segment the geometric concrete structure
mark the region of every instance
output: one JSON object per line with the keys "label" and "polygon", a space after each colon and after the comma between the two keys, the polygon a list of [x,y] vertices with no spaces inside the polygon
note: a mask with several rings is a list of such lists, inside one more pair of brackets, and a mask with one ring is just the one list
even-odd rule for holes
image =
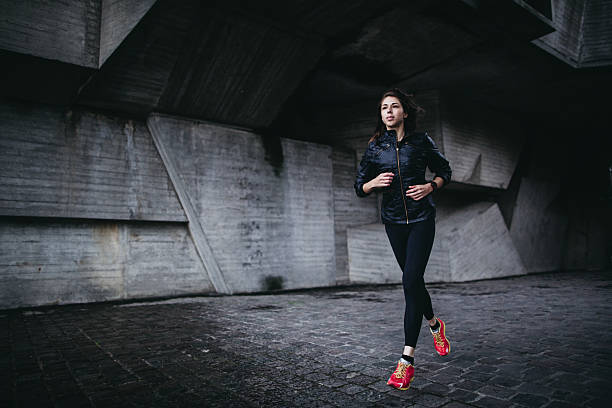
{"label": "geometric concrete structure", "polygon": [[557,29],[553,32],[532,41],[537,46],[576,68],[593,67],[612,64],[612,32],[609,28],[612,17],[612,8],[609,1],[603,0],[589,0],[585,1],[565,0],[551,1],[553,20]]}
{"label": "geometric concrete structure", "polygon": [[31,0],[26,2],[2,0],[1,5],[3,17],[0,21],[0,49],[8,51],[86,67],[98,68],[99,33],[101,1],[84,1],[50,2],[39,0]]}
{"label": "geometric concrete structure", "polygon": [[434,242],[431,264],[427,266],[431,269],[431,275],[438,281],[467,281],[471,280],[495,278],[526,274],[525,270],[497,204],[489,202],[462,203],[454,202],[452,206],[447,204],[437,203],[438,217],[436,234],[438,238]]}
{"label": "geometric concrete structure", "polygon": [[305,0],[285,8],[270,0],[234,3],[160,0],[84,0],[56,2],[0,0],[0,63],[5,71],[0,80],[0,211],[2,231],[0,301],[11,307],[212,291],[226,293],[332,285],[379,274],[379,281],[398,278],[393,256],[385,277],[364,259],[371,246],[388,245],[384,235],[371,244],[354,229],[375,223],[372,230],[380,232],[379,195],[358,199],[352,188],[356,168],[380,113],[375,110],[381,92],[394,84],[412,93],[428,111],[416,129],[429,133],[453,168],[453,181],[437,195],[438,235],[425,279],[465,280],[571,267],[603,268],[610,264],[610,218],[607,191],[610,143],[607,106],[599,97],[612,93],[612,36],[608,27],[612,9],[606,1],[484,1],[448,0],[321,2]]}
{"label": "geometric concrete structure", "polygon": [[519,155],[523,146],[525,136],[515,120],[510,115],[495,111],[479,104],[470,104],[458,99],[452,100],[446,97],[442,100],[441,119],[441,131],[439,144],[443,145],[444,153],[453,166],[453,180],[463,184],[506,189],[518,163]]}
{"label": "geometric concrete structure", "polygon": [[150,9],[157,0],[132,0],[126,1],[102,0],[100,15],[100,35],[99,58],[98,66],[102,66],[105,62],[119,46],[127,36]]}
{"label": "geometric concrete structure", "polygon": [[[436,230],[434,244],[425,272],[424,278],[426,282],[461,282],[473,280],[495,278],[525,274],[525,270],[514,246],[497,204],[488,202],[477,202],[473,203],[455,203],[452,207],[436,203],[437,211]],[[355,282],[382,283],[401,283],[402,274],[388,241],[383,224],[371,224],[358,227],[349,228],[348,235],[350,281]]]}
{"label": "geometric concrete structure", "polygon": [[563,210],[556,202],[560,192],[560,182],[555,183],[550,180],[534,177],[523,177],[521,181],[514,209],[510,231],[511,236],[520,255],[527,272],[545,272],[559,269],[562,265],[564,242],[566,234],[568,220]]}
{"label": "geometric concrete structure", "polygon": [[[286,139],[267,141],[261,136],[243,129],[155,114],[149,118],[149,125],[168,168],[173,168],[180,183],[175,183],[179,197],[194,209],[194,218],[189,220],[189,228],[201,230],[211,251],[200,253],[211,277],[217,272],[231,294],[268,289],[269,282],[276,281],[281,288],[299,288],[330,285],[335,283],[334,231],[334,204],[332,190],[332,163],[330,147]],[[196,244],[205,245],[202,237]],[[219,272],[210,270],[216,264]]]}

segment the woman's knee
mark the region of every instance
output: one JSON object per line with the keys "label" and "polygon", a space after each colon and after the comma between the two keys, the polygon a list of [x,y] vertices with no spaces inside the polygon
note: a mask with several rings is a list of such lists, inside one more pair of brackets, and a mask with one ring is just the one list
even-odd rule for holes
{"label": "woman's knee", "polygon": [[411,276],[405,272],[404,273],[402,278],[402,282],[404,289],[405,292],[415,293],[419,293],[422,289],[422,285],[419,278],[414,276]]}

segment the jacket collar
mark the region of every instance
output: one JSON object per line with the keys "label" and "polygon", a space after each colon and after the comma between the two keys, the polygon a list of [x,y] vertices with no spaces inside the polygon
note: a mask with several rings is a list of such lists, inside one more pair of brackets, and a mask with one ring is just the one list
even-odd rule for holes
{"label": "jacket collar", "polygon": [[[397,139],[397,135],[396,130],[392,129],[390,130],[385,130],[379,138],[381,142],[384,141],[392,144],[396,144],[395,143]],[[421,133],[425,133],[426,135],[426,132],[415,132],[417,131],[406,134],[400,143],[406,143],[413,135]]]}
{"label": "jacket collar", "polygon": [[385,141],[390,143],[394,143],[397,139],[397,134],[395,130],[391,129],[392,130],[384,130],[384,131],[380,137],[380,141]]}

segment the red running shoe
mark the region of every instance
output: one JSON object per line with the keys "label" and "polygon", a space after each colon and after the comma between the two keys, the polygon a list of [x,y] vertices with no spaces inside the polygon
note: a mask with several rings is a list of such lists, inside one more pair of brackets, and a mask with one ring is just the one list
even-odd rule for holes
{"label": "red running shoe", "polygon": [[440,326],[437,332],[434,332],[430,326],[430,331],[434,339],[434,344],[435,348],[439,355],[444,356],[450,353],[450,344],[445,334],[445,326],[444,322],[440,319],[436,318],[439,322]]}
{"label": "red running shoe", "polygon": [[400,390],[406,390],[410,387],[410,383],[414,380],[414,366],[408,362],[406,364],[400,360],[394,372],[391,376],[387,383],[387,384],[396,388]]}

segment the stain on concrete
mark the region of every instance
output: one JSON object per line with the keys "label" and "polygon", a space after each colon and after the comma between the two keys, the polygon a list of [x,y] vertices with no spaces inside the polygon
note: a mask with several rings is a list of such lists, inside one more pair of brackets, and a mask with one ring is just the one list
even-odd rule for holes
{"label": "stain on concrete", "polygon": [[265,154],[264,159],[271,165],[276,176],[280,177],[283,168],[284,158],[283,150],[282,146],[281,139],[278,135],[268,133],[262,135],[263,146],[265,150]]}
{"label": "stain on concrete", "polygon": [[268,275],[264,277],[262,284],[264,290],[278,290],[283,289],[284,285],[284,277],[282,276],[278,276]]}

